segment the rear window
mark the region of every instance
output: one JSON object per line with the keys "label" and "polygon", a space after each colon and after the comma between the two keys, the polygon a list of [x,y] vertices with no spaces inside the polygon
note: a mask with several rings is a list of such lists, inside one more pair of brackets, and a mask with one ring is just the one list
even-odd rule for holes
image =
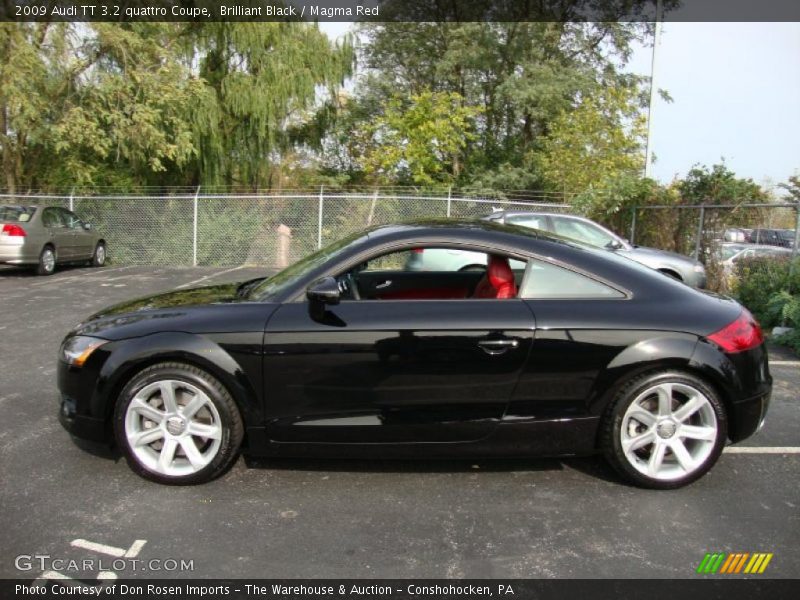
{"label": "rear window", "polygon": [[0,208],[0,222],[26,222],[30,221],[36,211],[36,207],[11,206],[7,205],[2,205]]}

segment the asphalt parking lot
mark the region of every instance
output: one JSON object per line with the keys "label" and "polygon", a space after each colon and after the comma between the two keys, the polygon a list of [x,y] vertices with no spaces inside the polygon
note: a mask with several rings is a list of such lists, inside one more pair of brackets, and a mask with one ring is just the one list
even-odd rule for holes
{"label": "asphalt parking lot", "polygon": [[[45,279],[15,268],[0,268],[0,353],[0,578],[37,578],[49,563],[17,561],[19,554],[65,559],[138,557],[143,564],[119,571],[119,577],[197,577],[242,578],[351,577],[424,578],[453,577],[597,577],[690,578],[706,552],[769,552],[775,554],[764,577],[788,578],[800,574],[800,364],[791,355],[775,356],[771,369],[776,383],[766,427],[736,452],[727,452],[709,475],[687,488],[669,492],[645,491],[624,485],[600,459],[478,461],[268,460],[247,464],[242,460],[223,478],[201,487],[165,487],[142,480],[129,470],[123,460],[94,456],[75,446],[56,419],[55,361],[59,341],[73,325],[105,305],[175,287],[234,281],[260,275],[259,269],[109,267],[64,269]],[[169,560],[192,561],[193,570],[171,570]]]}

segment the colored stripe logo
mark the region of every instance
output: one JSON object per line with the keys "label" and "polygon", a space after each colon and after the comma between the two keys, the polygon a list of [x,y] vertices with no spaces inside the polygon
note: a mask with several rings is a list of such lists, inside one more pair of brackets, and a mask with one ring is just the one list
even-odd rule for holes
{"label": "colored stripe logo", "polygon": [[773,556],[773,553],[706,553],[696,570],[697,574],[759,574],[764,573]]}

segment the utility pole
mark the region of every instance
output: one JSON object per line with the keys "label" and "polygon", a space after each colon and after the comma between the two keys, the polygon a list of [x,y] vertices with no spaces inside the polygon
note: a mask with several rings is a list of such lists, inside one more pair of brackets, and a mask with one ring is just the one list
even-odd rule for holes
{"label": "utility pole", "polygon": [[651,62],[651,79],[649,99],[647,114],[646,150],[644,176],[651,177],[652,161],[652,145],[651,141],[652,133],[652,121],[653,105],[655,98],[656,90],[655,79],[657,50],[660,44],[661,32],[663,17],[663,0],[657,0],[655,30]]}

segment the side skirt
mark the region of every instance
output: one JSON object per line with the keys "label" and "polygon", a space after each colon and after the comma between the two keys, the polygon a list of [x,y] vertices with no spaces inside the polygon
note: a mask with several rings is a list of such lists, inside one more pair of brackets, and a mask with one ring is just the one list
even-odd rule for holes
{"label": "side skirt", "polygon": [[536,421],[532,420],[502,421],[491,435],[483,439],[469,442],[432,442],[388,444],[307,443],[276,442],[268,439],[265,428],[260,427],[247,428],[247,443],[244,452],[250,456],[338,458],[424,459],[435,458],[489,458],[577,456],[597,453],[596,440],[600,418],[592,416],[565,420]]}

